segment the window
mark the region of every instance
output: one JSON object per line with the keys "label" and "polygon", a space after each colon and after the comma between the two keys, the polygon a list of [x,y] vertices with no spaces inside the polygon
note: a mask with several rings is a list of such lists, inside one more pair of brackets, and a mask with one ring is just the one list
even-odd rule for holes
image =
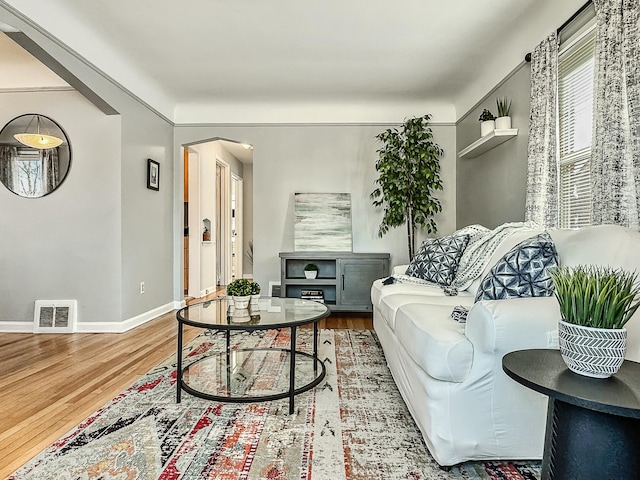
{"label": "window", "polygon": [[594,79],[595,47],[595,22],[592,21],[570,39],[569,44],[560,51],[558,63],[558,112],[560,183],[559,187],[560,197],[560,228],[576,228],[590,225],[591,215],[590,159],[591,155]]}

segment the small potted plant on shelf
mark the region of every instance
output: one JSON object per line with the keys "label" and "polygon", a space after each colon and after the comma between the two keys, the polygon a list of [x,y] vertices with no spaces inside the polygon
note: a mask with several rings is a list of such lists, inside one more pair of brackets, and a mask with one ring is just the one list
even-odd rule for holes
{"label": "small potted plant on shelf", "polygon": [[637,281],[638,274],[608,267],[584,266],[571,267],[560,267],[549,270],[555,286],[555,295],[559,303],[561,315],[559,323],[559,344],[562,357],[570,370],[583,375],[596,378],[606,378],[615,374],[623,363],[625,354],[627,333],[624,327],[640,306],[640,287]]}
{"label": "small potted plant on shelf", "polygon": [[484,109],[479,118],[479,120],[481,123],[481,137],[483,137],[491,132],[495,129],[495,117],[488,109]]}
{"label": "small potted plant on shelf", "polygon": [[310,264],[305,265],[304,270],[305,278],[310,279],[314,279],[317,277],[318,271],[319,270],[318,266],[312,263],[308,263]]}
{"label": "small potted plant on shelf", "polygon": [[260,298],[261,287],[260,286],[257,282],[253,281],[251,283],[250,281],[251,289],[251,301],[252,305],[257,303],[259,298]]}
{"label": "small potted plant on shelf", "polygon": [[244,309],[248,308],[252,291],[251,281],[245,279],[235,279],[227,287],[227,296],[231,296],[233,300],[234,309]]}
{"label": "small potted plant on shelf", "polygon": [[496,100],[498,116],[495,120],[495,129],[511,129],[511,116],[510,118],[511,101],[503,97]]}

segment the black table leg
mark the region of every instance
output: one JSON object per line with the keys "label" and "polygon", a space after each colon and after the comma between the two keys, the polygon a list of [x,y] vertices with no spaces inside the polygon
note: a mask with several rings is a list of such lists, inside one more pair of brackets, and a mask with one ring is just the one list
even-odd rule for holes
{"label": "black table leg", "polygon": [[[318,323],[314,322],[313,328],[314,332],[313,334],[314,346],[313,348],[314,356],[317,360],[318,356]],[[318,362],[314,360],[314,375],[318,376],[317,375]]]}
{"label": "black table leg", "polygon": [[232,369],[231,365],[230,346],[230,331],[226,329],[225,333],[226,341],[226,374],[227,394],[231,394],[231,377]]}
{"label": "black table leg", "polygon": [[290,362],[290,375],[289,398],[289,414],[293,414],[294,408],[295,384],[295,362],[296,340],[296,336],[297,326],[291,327]]}
{"label": "black table leg", "polygon": [[176,400],[177,398],[177,403],[181,403],[182,373],[182,360],[183,338],[183,326],[182,322],[178,322],[178,328],[177,351],[177,380],[176,385],[177,391]]}
{"label": "black table leg", "polygon": [[558,480],[569,479],[592,480],[612,479],[621,480],[636,480],[640,478],[640,458],[637,453],[640,446],[640,420],[613,415],[576,406],[550,397],[547,415],[547,426],[541,478],[545,480]]}

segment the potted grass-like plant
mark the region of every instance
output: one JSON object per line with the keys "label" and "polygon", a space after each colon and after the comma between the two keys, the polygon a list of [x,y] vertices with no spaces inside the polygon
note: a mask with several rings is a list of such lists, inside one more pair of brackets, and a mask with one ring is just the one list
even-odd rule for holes
{"label": "potted grass-like plant", "polygon": [[560,351],[565,362],[570,370],[583,375],[596,378],[606,378],[615,374],[623,363],[625,355],[627,332],[624,327],[640,306],[640,287],[637,280],[638,274],[608,267],[584,266],[571,267],[560,267],[550,270],[555,288],[555,295],[559,303],[562,318],[559,322],[559,337]]}
{"label": "potted grass-like plant", "polygon": [[496,100],[497,110],[498,115],[495,121],[495,129],[511,129],[511,118],[510,113],[511,105],[511,101],[506,98],[499,98]]}

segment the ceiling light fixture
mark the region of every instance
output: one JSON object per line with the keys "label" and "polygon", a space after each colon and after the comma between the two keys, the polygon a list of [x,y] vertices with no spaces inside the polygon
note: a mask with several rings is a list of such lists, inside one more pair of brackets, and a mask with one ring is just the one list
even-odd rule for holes
{"label": "ceiling light fixture", "polygon": [[249,150],[249,149],[253,149],[253,146],[249,144],[245,143],[242,143],[241,145],[244,149]]}
{"label": "ceiling light fixture", "polygon": [[[19,133],[14,135],[14,138],[21,143],[27,146],[38,149],[45,149],[57,147],[63,143],[63,140],[55,136],[49,134],[48,130],[41,123],[40,115],[35,114],[32,118],[27,127],[24,133]],[[36,122],[36,128],[32,130],[32,125],[35,118]]]}

